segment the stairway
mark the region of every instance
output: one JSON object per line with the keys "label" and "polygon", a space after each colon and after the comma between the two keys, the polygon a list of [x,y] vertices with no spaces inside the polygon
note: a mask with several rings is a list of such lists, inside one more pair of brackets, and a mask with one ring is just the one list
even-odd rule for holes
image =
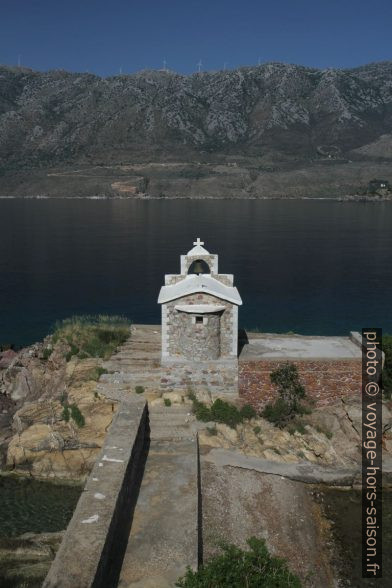
{"label": "stairway", "polygon": [[[185,574],[188,565],[195,569],[198,561],[198,471],[197,424],[188,404],[173,404],[169,406],[149,402],[150,445],[126,551],[118,584],[120,588],[136,587],[145,588],[172,588],[180,576]],[[161,375],[160,358],[160,330],[155,326],[139,326],[132,326],[130,339],[103,365],[110,372],[101,376],[96,390],[111,399],[132,404],[144,397],[150,400],[159,396]],[[135,393],[135,386],[143,386],[144,394]]]}

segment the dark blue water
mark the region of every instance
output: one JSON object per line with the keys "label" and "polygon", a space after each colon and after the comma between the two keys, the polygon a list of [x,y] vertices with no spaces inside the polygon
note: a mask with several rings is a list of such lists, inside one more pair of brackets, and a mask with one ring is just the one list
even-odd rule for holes
{"label": "dark blue water", "polygon": [[0,200],[0,342],[12,342],[18,345],[27,344],[42,338],[57,319],[80,313],[108,313],[125,314],[136,322],[155,323],[160,322],[160,310],[156,302],[164,274],[179,272],[179,256],[191,248],[194,238],[200,235],[209,251],[220,254],[220,271],[234,274],[244,304],[240,312],[240,325],[270,332],[293,331],[304,334],[343,334],[363,326],[379,326],[392,333],[392,203],[345,203],[322,201],[210,201],[46,200]]}

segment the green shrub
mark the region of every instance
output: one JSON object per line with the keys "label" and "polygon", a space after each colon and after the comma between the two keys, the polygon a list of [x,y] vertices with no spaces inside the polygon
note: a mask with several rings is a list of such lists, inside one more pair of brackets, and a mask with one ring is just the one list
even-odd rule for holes
{"label": "green shrub", "polygon": [[67,422],[69,422],[70,418],[70,413],[68,405],[66,405],[63,407],[62,414],[62,419],[66,421]]}
{"label": "green shrub", "polygon": [[139,385],[138,385],[136,386],[135,387],[135,392],[136,394],[140,394],[144,393],[145,390],[143,386]]}
{"label": "green shrub", "polygon": [[211,427],[207,427],[207,431],[210,436],[216,436],[218,432],[216,427],[215,425]]}
{"label": "green shrub", "polygon": [[83,415],[77,405],[75,403],[71,405],[71,416],[74,421],[77,425],[79,427],[83,427],[85,424],[85,419]]}
{"label": "green shrub", "polygon": [[53,351],[53,349],[47,347],[43,350],[42,355],[43,360],[47,361],[51,355]]}
{"label": "green shrub", "polygon": [[193,412],[198,420],[204,422],[208,422],[212,420],[210,408],[203,403],[198,400],[196,396],[193,392],[189,392],[188,396],[192,400],[193,406]]}
{"label": "green shrub", "polygon": [[285,560],[270,555],[263,539],[253,537],[248,540],[249,550],[243,550],[231,544],[221,544],[222,553],[212,558],[195,572],[188,567],[186,575],[177,581],[176,586],[182,588],[236,588],[242,586],[249,588],[301,588],[301,583],[298,577],[289,570]]}
{"label": "green shrub", "polygon": [[305,427],[302,422],[301,424],[300,422],[296,424],[296,431],[302,435],[306,433],[306,431]]}
{"label": "green shrub", "polygon": [[233,428],[244,420],[252,418],[257,414],[251,406],[246,405],[240,410],[235,406],[220,399],[216,399],[210,407],[199,401],[192,391],[189,396],[193,403],[193,412],[198,420],[205,422],[213,421],[225,424]]}
{"label": "green shrub", "polygon": [[249,420],[256,417],[257,415],[256,410],[250,405],[245,405],[240,409],[240,413],[244,420],[245,419],[249,419]]}
{"label": "green shrub", "polygon": [[286,362],[270,374],[271,381],[277,388],[279,396],[274,403],[267,404],[262,413],[265,418],[279,427],[283,427],[298,415],[310,412],[310,409],[301,404],[300,400],[306,397],[304,388],[300,382],[297,367],[292,362]]}
{"label": "green shrub", "polygon": [[288,404],[281,398],[277,398],[275,402],[267,404],[264,409],[262,413],[263,417],[272,423],[277,424],[284,423],[290,418],[291,414],[291,410]]}
{"label": "green shrub", "polygon": [[89,374],[89,379],[96,381],[98,381],[101,376],[101,375],[106,374],[108,373],[106,369],[100,366],[96,366],[98,367],[93,368]]}
{"label": "green shrub", "polygon": [[165,406],[170,407],[172,403],[170,399],[169,398],[165,398],[164,401]]}
{"label": "green shrub", "polygon": [[211,420],[222,423],[228,425],[233,428],[243,420],[240,412],[235,406],[224,401],[219,398],[215,400],[210,409],[212,418]]}
{"label": "green shrub", "polygon": [[253,432],[257,435],[261,432],[261,428],[260,426],[256,426],[253,428]]}
{"label": "green shrub", "polygon": [[330,431],[326,431],[325,433],[326,437],[330,440],[333,436],[333,433]]}
{"label": "green shrub", "polygon": [[385,398],[390,399],[392,398],[392,335],[385,335],[382,339],[382,344],[383,350],[385,354],[385,361],[383,370],[382,375],[382,383],[383,391]]}
{"label": "green shrub", "polygon": [[78,355],[79,351],[79,348],[75,345],[72,343],[70,343],[70,349],[66,355],[66,361],[69,362],[74,355]]}

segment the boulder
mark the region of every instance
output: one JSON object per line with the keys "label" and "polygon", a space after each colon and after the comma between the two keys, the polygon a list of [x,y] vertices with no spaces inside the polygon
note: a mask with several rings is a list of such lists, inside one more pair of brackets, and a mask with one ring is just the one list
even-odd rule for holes
{"label": "boulder", "polygon": [[10,367],[10,366],[16,357],[18,353],[11,349],[7,350],[2,352],[0,352],[0,369],[4,369]]}
{"label": "boulder", "polygon": [[181,404],[183,400],[183,398],[180,393],[174,392],[166,392],[162,394],[163,401],[164,400],[170,400],[171,403],[176,404]]}

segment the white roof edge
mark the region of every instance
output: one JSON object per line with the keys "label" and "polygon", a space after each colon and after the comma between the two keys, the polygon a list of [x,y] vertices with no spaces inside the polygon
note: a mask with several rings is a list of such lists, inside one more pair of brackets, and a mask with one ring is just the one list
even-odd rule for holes
{"label": "white roof edge", "polygon": [[202,292],[208,294],[212,295],[223,300],[230,302],[238,306],[242,305],[242,300],[236,287],[226,287],[232,291],[233,297],[228,294],[222,294],[212,290],[208,288],[203,288],[200,286],[196,286],[191,289],[187,291],[182,293],[177,290],[170,293],[164,292],[171,286],[163,286],[159,294],[158,300],[158,304],[165,303],[190,294]]}
{"label": "white roof edge", "polygon": [[211,255],[205,248],[200,245],[197,245],[192,248],[192,249],[188,251],[186,255],[187,257],[190,256],[207,255]]}

